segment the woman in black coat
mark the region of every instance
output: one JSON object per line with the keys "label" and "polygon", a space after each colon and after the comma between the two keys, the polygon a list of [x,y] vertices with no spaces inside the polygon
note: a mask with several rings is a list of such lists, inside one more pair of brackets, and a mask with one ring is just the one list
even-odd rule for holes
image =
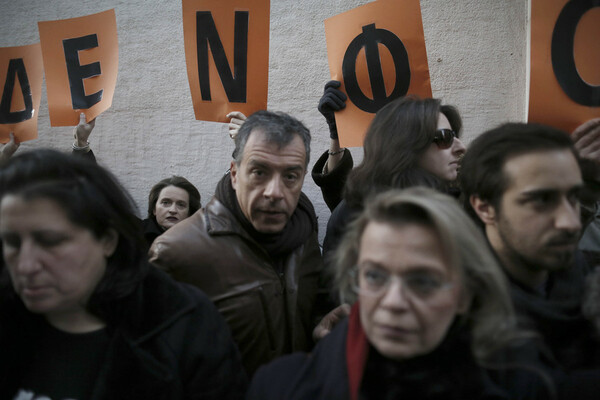
{"label": "woman in black coat", "polygon": [[146,260],[144,237],[130,197],[112,175],[94,162],[48,150],[41,150],[18,155],[0,168],[0,236],[2,240],[4,264],[0,285],[0,399],[38,398],[65,399],[205,399],[242,398],[246,387],[246,379],[237,349],[224,321],[210,301],[199,290],[173,282],[169,277],[150,267]]}

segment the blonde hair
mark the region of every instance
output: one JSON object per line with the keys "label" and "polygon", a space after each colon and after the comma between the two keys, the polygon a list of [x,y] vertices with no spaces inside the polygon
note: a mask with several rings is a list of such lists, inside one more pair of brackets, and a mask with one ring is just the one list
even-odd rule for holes
{"label": "blonde hair", "polygon": [[496,351],[508,345],[509,341],[521,336],[516,329],[516,319],[509,293],[506,279],[483,234],[466,214],[455,199],[431,189],[419,187],[402,190],[393,190],[382,193],[369,200],[360,216],[351,224],[336,253],[336,280],[342,302],[354,303],[357,297],[352,288],[354,280],[349,272],[354,268],[358,259],[361,238],[366,227],[371,221],[396,226],[416,223],[431,227],[441,238],[443,248],[451,263],[451,267],[457,274],[463,284],[463,294],[470,298],[468,309],[464,314],[458,316],[460,323],[466,326],[470,333],[472,341],[471,346],[473,354],[480,364],[486,364]]}

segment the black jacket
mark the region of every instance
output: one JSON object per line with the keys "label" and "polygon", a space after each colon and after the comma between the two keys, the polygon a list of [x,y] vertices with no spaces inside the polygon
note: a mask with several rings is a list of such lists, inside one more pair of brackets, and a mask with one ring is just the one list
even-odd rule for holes
{"label": "black jacket", "polygon": [[346,201],[343,199],[333,211],[327,224],[326,232],[323,243],[323,255],[324,261],[327,266],[332,265],[332,261],[335,257],[335,252],[341,241],[347,229],[349,223],[353,221],[361,211],[360,209],[350,207]]}
{"label": "black jacket", "polygon": [[581,310],[585,288],[585,279],[590,271],[581,253],[577,252],[574,264],[568,268],[557,271],[551,272],[545,289],[546,293],[538,293],[520,284],[509,276],[511,296],[517,313],[521,319],[522,326],[540,334],[542,344],[551,355],[558,366],[567,371],[579,369],[600,368],[600,343],[590,322],[584,318]]}
{"label": "black jacket", "polygon": [[[387,385],[369,387],[373,393],[373,387],[384,389],[370,397],[366,396],[364,388],[368,367],[374,350],[370,347],[366,361],[360,356],[361,350],[349,332],[356,330],[349,325],[356,326],[357,315],[341,321],[332,332],[319,342],[311,354],[296,353],[279,359],[259,369],[252,382],[246,400],[292,400],[322,400],[379,398],[391,388]],[[521,371],[514,375],[520,377],[524,373],[528,375],[512,394],[492,381],[486,370],[478,366],[463,345],[456,345],[456,340],[443,342],[432,354],[424,356],[419,360],[410,360],[405,362],[405,367],[396,378],[396,382],[401,382],[402,399],[454,399],[485,400],[549,399],[547,388],[537,375]],[[422,397],[422,392],[434,392],[432,396]],[[410,390],[410,386],[417,388],[419,395]],[[427,389],[435,386],[440,390],[436,392]],[[371,382],[376,381],[371,373]]]}
{"label": "black jacket", "polygon": [[[108,326],[111,339],[101,371],[95,382],[92,400],[145,399],[175,400],[180,399],[233,399],[242,398],[247,384],[238,353],[225,322],[205,295],[193,287],[173,282],[162,272],[152,269],[135,293],[122,303],[123,316],[117,326]],[[20,300],[2,302],[0,306],[0,346],[2,353],[0,360],[0,399],[11,399],[19,388],[20,378],[27,367],[32,355],[29,346],[39,325],[45,322],[42,318],[27,311]]]}
{"label": "black jacket", "polygon": [[[545,293],[537,292],[517,282],[509,276],[511,296],[522,327],[535,332],[537,336],[530,342],[529,354],[537,353],[537,366],[554,379],[561,399],[597,399],[600,391],[600,341],[590,321],[586,320],[582,313],[583,296],[586,289],[586,277],[590,271],[582,253],[576,252],[574,264],[567,268],[550,273],[545,289]],[[535,357],[529,357],[532,361]]]}
{"label": "black jacket", "polygon": [[145,218],[147,219],[141,220],[141,222],[147,246],[150,247],[156,238],[165,232],[157,223],[154,219],[150,218]]}
{"label": "black jacket", "polygon": [[345,148],[342,158],[338,164],[333,170],[323,173],[324,166],[328,159],[329,155],[327,151],[321,155],[313,167],[311,175],[315,184],[321,188],[323,198],[329,209],[333,211],[342,199],[344,187],[348,176],[353,167],[353,161],[352,156],[349,150]]}

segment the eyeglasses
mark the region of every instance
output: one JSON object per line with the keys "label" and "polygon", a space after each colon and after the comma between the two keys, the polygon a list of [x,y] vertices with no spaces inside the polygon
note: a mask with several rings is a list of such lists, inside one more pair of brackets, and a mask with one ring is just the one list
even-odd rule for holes
{"label": "eyeglasses", "polygon": [[451,147],[454,141],[454,138],[458,138],[458,133],[451,129],[437,129],[433,139],[433,142],[437,145],[439,149],[447,149]]}
{"label": "eyeglasses", "polygon": [[449,289],[453,286],[453,282],[448,281],[443,275],[434,271],[418,270],[405,273],[401,275],[397,275],[391,274],[384,269],[374,266],[357,266],[350,271],[353,278],[353,289],[357,294],[374,297],[378,297],[386,293],[393,281],[399,281],[406,294],[412,298],[417,298],[421,300],[431,300],[441,293]]}

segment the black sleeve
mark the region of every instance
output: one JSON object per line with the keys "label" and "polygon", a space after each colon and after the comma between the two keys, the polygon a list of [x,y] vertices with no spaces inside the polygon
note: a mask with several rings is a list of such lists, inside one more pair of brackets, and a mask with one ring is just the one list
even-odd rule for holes
{"label": "black sleeve", "polygon": [[338,165],[332,170],[323,175],[323,169],[328,158],[328,151],[324,152],[313,167],[311,175],[315,184],[321,188],[323,199],[332,212],[342,199],[344,187],[348,176],[353,167],[353,159],[349,150],[345,148],[343,156]]}
{"label": "black sleeve", "polygon": [[328,222],[323,243],[323,256],[326,266],[332,265],[332,259],[335,255],[335,252],[347,229],[348,224],[358,215],[361,210],[350,208],[344,199],[333,211]]}

